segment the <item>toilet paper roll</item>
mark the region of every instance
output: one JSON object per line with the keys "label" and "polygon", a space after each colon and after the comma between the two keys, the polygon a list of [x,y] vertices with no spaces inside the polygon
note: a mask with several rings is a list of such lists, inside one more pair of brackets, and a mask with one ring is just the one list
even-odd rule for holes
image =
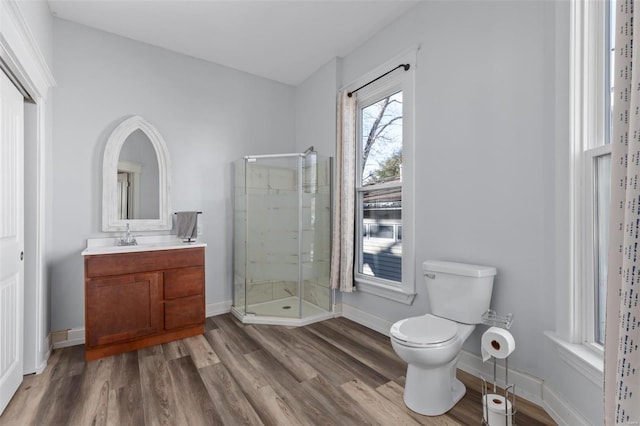
{"label": "toilet paper roll", "polygon": [[482,335],[481,344],[481,349],[483,361],[484,363],[492,356],[499,359],[503,359],[510,355],[515,350],[515,341],[510,332],[504,329],[496,327],[491,327]]}
{"label": "toilet paper roll", "polygon": [[[483,417],[485,419],[488,426],[512,426],[513,418],[512,406],[511,401],[506,400],[504,396],[497,394],[488,394],[483,397]],[[488,403],[488,409],[486,408]],[[506,411],[504,410],[506,405]]]}

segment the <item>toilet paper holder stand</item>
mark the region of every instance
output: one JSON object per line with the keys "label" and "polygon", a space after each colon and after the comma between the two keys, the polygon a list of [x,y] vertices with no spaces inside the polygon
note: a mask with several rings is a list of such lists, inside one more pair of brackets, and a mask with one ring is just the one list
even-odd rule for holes
{"label": "toilet paper holder stand", "polygon": [[[515,425],[515,414],[517,413],[515,397],[515,384],[510,384],[505,386],[503,395],[504,399],[504,412],[499,412],[493,411],[493,413],[504,416],[504,422],[500,421],[498,425],[489,422],[490,417],[489,414],[489,395],[493,395],[497,394],[498,390],[494,374],[493,390],[492,394],[489,393],[489,386],[487,382],[483,377],[482,382],[482,391],[483,411],[482,426],[499,426],[503,425],[507,426],[511,426]],[[496,362],[494,357],[494,363]]]}
{"label": "toilet paper holder stand", "polygon": [[[515,384],[509,384],[508,375],[508,356],[504,358],[505,368],[505,375],[503,395],[504,399],[504,412],[499,414],[504,415],[504,421],[503,425],[508,426],[515,425],[514,417],[517,411],[515,397]],[[482,323],[491,326],[501,327],[507,329],[511,327],[513,320],[513,314],[499,315],[494,310],[487,310],[482,316]],[[486,380],[482,377],[482,391],[483,413],[482,426],[497,426],[493,424],[489,424],[489,385]],[[493,394],[497,394],[498,389],[497,376],[497,359],[493,357]],[[509,411],[509,402],[512,408]]]}

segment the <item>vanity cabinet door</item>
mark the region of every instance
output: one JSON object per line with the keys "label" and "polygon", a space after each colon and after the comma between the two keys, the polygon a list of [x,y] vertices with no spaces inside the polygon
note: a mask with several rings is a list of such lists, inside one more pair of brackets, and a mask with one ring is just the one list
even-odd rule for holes
{"label": "vanity cabinet door", "polygon": [[162,331],[162,299],[161,295],[162,273],[153,272],[126,275],[108,278],[92,279],[88,280],[86,286],[86,314],[87,346],[94,346],[126,341]]}

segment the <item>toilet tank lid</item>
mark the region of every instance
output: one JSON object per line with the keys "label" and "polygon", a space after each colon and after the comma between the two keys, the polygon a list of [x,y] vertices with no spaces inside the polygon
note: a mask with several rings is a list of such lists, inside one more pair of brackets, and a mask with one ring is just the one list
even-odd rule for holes
{"label": "toilet tank lid", "polygon": [[494,276],[498,273],[495,267],[461,263],[437,260],[428,260],[423,262],[423,272],[434,272],[447,273],[457,275],[473,277],[483,277]]}

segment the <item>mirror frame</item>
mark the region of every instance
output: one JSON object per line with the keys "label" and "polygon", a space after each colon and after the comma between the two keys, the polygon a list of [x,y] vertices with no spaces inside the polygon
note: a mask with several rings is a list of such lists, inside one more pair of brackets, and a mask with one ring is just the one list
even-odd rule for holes
{"label": "mirror frame", "polygon": [[[102,220],[102,231],[106,232],[125,231],[128,222],[132,231],[147,231],[172,230],[171,203],[171,168],[169,154],[165,141],[155,127],[141,116],[132,116],[118,125],[111,134],[107,142],[104,153],[103,167]],[[141,130],[149,139],[155,150],[158,162],[159,180],[159,219],[119,219],[117,208],[117,169],[121,149],[128,136],[137,130]]]}

